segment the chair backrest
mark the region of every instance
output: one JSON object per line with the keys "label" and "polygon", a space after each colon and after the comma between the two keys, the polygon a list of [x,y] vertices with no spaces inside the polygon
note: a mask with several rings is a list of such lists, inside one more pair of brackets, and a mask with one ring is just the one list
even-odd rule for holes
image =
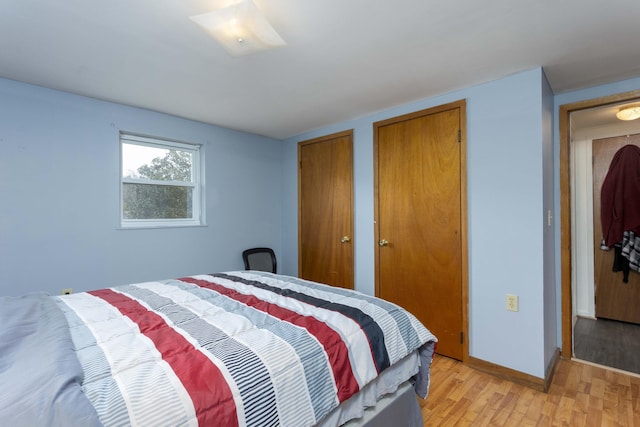
{"label": "chair backrest", "polygon": [[275,273],[277,272],[277,263],[274,251],[270,248],[259,247],[261,248],[253,248],[244,250],[242,254],[243,259],[246,270],[254,270],[265,271]]}

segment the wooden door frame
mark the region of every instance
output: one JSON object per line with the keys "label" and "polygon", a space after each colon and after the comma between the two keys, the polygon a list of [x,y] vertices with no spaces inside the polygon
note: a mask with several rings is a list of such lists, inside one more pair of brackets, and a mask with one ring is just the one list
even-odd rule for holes
{"label": "wooden door frame", "polygon": [[571,190],[570,182],[571,178],[570,169],[571,135],[570,114],[577,111],[619,103],[637,101],[640,97],[640,89],[629,92],[606,96],[568,104],[560,105],[559,110],[560,190],[560,206],[561,240],[560,244],[561,260],[561,300],[562,322],[562,349],[561,353],[564,358],[573,358],[573,321],[572,290],[571,227]]}
{"label": "wooden door frame", "polygon": [[378,157],[379,143],[377,129],[383,126],[445,111],[456,108],[460,109],[460,188],[461,228],[460,232],[461,246],[461,263],[462,327],[464,336],[462,342],[462,362],[466,364],[469,360],[468,307],[469,303],[468,264],[468,217],[467,194],[466,125],[466,99],[457,101],[380,121],[373,123],[374,151],[374,244],[375,295],[379,297],[379,259],[378,242],[380,238],[378,225],[379,211],[378,201],[379,191],[378,173],[379,161]]}

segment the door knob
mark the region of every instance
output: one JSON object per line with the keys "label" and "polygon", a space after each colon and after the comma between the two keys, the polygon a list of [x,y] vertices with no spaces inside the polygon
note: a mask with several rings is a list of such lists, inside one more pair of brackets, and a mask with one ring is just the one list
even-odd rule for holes
{"label": "door knob", "polygon": [[387,240],[383,239],[380,239],[378,243],[380,247],[388,246],[389,242]]}
{"label": "door knob", "polygon": [[350,242],[350,238],[347,236],[343,236],[341,239],[341,243],[346,243]]}

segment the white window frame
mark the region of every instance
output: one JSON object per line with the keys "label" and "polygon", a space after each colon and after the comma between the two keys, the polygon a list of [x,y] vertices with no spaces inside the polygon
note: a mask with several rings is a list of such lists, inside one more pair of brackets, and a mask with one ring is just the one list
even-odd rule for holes
{"label": "white window frame", "polygon": [[[162,138],[139,135],[125,132],[120,132],[119,144],[120,158],[119,172],[120,190],[120,200],[119,207],[120,227],[124,229],[139,228],[158,228],[204,226],[205,222],[204,201],[204,149],[202,145],[186,143]],[[124,219],[124,187],[126,183],[155,185],[188,187],[192,188],[192,218],[176,219],[172,218],[164,219]],[[140,178],[123,178],[123,144],[129,144],[145,146],[163,149],[173,149],[190,152],[192,156],[192,182],[152,180]]]}

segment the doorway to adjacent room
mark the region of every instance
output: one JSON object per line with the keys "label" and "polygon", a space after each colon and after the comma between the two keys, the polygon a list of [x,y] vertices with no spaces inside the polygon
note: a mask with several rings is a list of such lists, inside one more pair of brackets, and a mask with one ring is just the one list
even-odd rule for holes
{"label": "doorway to adjacent room", "polygon": [[562,352],[564,357],[572,357],[598,364],[637,373],[637,363],[633,360],[626,360],[625,354],[636,354],[640,326],[627,322],[623,315],[619,318],[625,321],[613,320],[618,316],[604,311],[605,303],[602,293],[604,286],[600,287],[600,307],[597,308],[596,288],[597,282],[616,280],[611,276],[611,260],[599,249],[599,189],[611,159],[604,154],[615,150],[611,142],[627,144],[627,135],[633,134],[635,129],[640,132],[640,123],[630,125],[614,120],[610,122],[603,121],[604,115],[614,116],[619,106],[640,99],[640,90],[628,93],[611,96],[560,106],[560,153],[562,300]]}

